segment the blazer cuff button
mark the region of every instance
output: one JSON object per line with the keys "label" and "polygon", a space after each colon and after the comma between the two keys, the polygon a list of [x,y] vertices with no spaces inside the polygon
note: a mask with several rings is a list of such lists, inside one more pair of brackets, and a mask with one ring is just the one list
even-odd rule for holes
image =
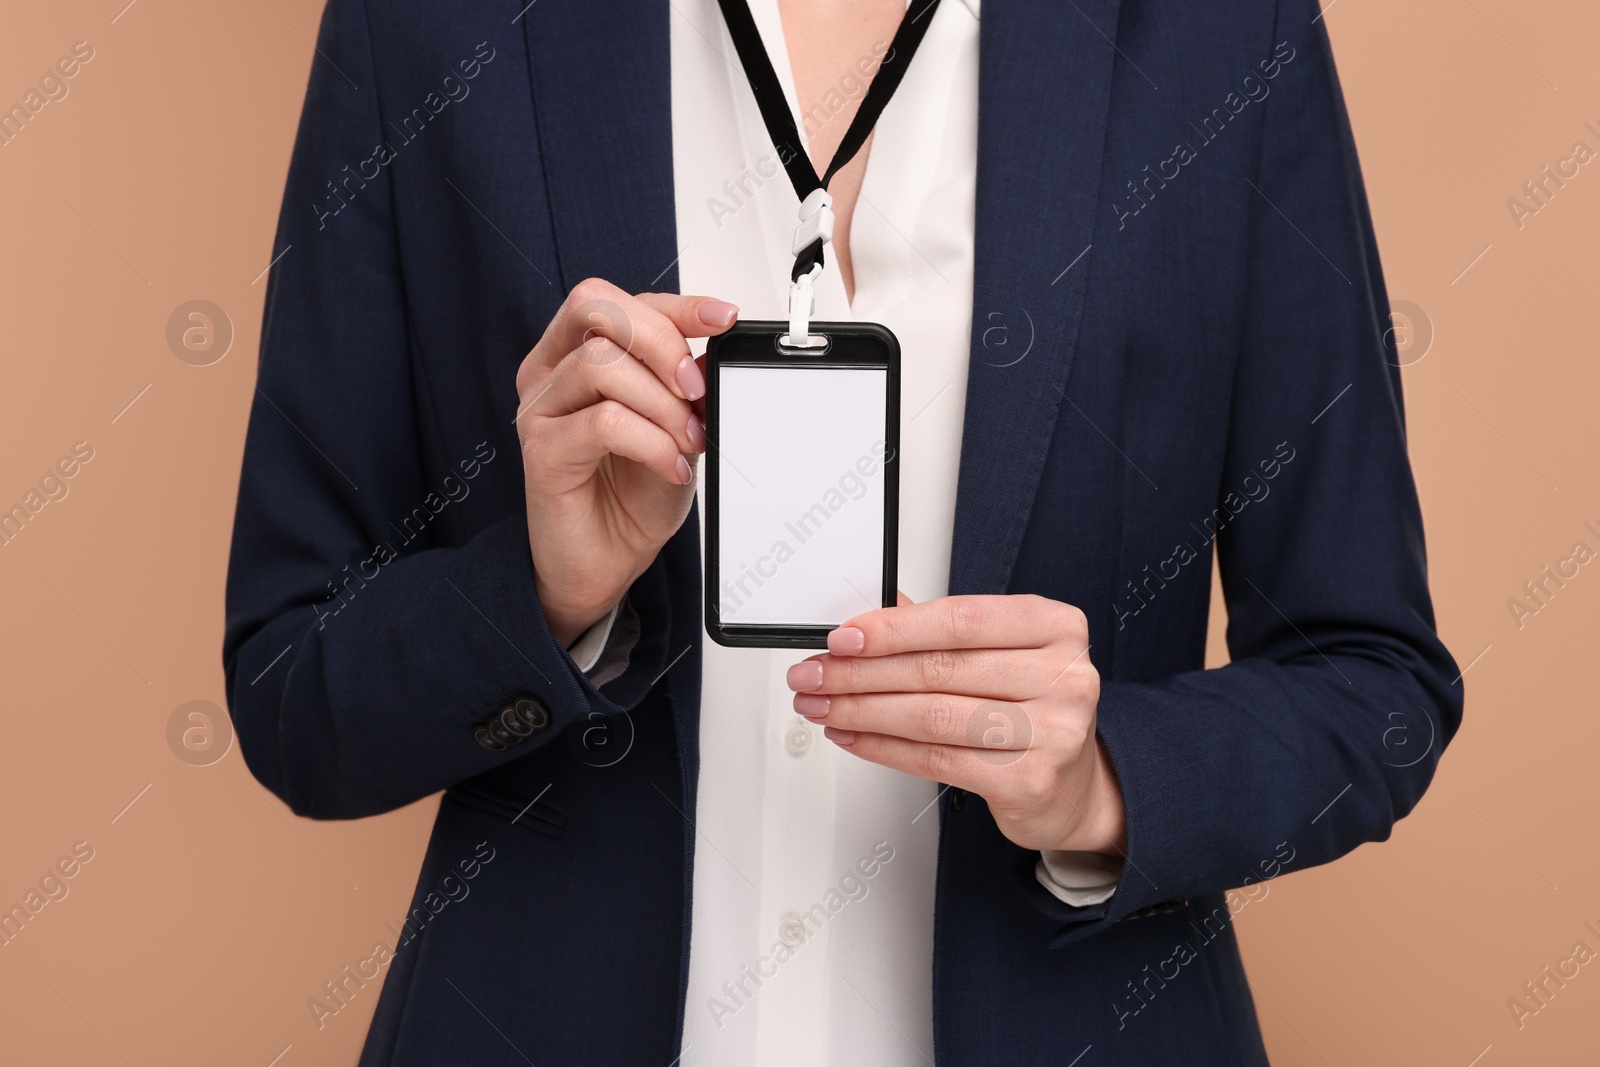
{"label": "blazer cuff button", "polygon": [[526,697],[517,700],[501,713],[508,725],[514,721],[519,725],[512,731],[524,737],[545,729],[550,725],[551,717],[544,703],[534,698]]}
{"label": "blazer cuff button", "polygon": [[551,717],[544,703],[533,697],[524,697],[504,706],[497,715],[475,729],[474,738],[481,747],[491,752],[501,752],[550,726]]}
{"label": "blazer cuff button", "polygon": [[486,726],[479,726],[474,731],[474,738],[478,745],[487,751],[496,752],[505,751],[507,745],[495,739]]}

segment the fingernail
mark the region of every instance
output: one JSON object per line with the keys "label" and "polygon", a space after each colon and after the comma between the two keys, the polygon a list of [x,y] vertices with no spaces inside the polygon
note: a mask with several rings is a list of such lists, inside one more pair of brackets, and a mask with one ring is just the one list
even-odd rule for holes
{"label": "fingernail", "polygon": [[698,316],[703,323],[709,326],[721,328],[730,326],[736,319],[738,314],[738,308],[730,303],[715,300],[702,303],[697,312]]}
{"label": "fingernail", "polygon": [[693,477],[692,469],[685,457],[680,454],[677,461],[677,473],[681,484],[686,486],[692,481]]}
{"label": "fingernail", "polygon": [[798,713],[812,719],[819,719],[824,717],[828,714],[830,703],[828,697],[804,693],[797,693],[793,699],[794,710]]}
{"label": "fingernail", "polygon": [[856,741],[856,732],[825,727],[824,736],[835,743],[844,746],[851,746]]}
{"label": "fingernail", "polygon": [[686,426],[685,433],[692,447],[698,452],[705,452],[707,441],[701,421],[697,416],[691,415]]}
{"label": "fingernail", "polygon": [[861,629],[854,627],[841,627],[829,633],[827,639],[827,646],[830,653],[841,655],[856,655],[864,650],[864,633]]}
{"label": "fingernail", "polygon": [[821,663],[815,660],[808,660],[795,665],[787,671],[787,680],[788,687],[797,692],[805,692],[820,687],[823,680],[823,669]]}
{"label": "fingernail", "polygon": [[686,400],[697,400],[705,394],[705,381],[703,375],[692,356],[685,356],[675,372],[675,378]]}

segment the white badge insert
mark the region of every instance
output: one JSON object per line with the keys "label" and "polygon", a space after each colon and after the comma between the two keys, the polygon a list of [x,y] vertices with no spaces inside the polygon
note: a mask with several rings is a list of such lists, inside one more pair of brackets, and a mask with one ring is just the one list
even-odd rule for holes
{"label": "white badge insert", "polygon": [[723,625],[786,624],[832,626],[882,604],[884,542],[884,468],[888,372],[883,367],[833,368],[726,366],[720,370],[720,502],[718,607]]}

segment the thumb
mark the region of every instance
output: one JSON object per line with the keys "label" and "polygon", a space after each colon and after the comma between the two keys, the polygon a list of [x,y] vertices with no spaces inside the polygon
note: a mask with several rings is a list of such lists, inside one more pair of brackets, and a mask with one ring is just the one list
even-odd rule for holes
{"label": "thumb", "polygon": [[897,607],[912,606],[915,602],[902,591],[897,589]]}
{"label": "thumb", "polygon": [[707,337],[719,334],[732,326],[738,318],[739,310],[734,304],[702,296],[683,296],[675,294],[644,293],[637,296],[639,301],[668,318],[683,337]]}

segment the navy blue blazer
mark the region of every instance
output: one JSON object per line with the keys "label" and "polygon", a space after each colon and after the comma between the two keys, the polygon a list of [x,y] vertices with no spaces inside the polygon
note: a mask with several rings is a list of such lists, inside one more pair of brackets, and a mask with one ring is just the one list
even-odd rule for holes
{"label": "navy blue blazer", "polygon": [[[1314,1],[986,0],[982,13],[973,333],[950,592],[1038,593],[1084,609],[1103,686],[1098,722],[1127,801],[1127,867],[1109,903],[1074,909],[1046,894],[976,795],[942,797],[932,1004],[939,1064],[1258,1064],[1266,1061],[1224,891],[1331,860],[1387,834],[1420,797],[1462,711],[1459,672],[1435,634],[1383,279],[1346,114]],[[676,289],[667,3],[662,0],[330,0],[287,182],[232,547],[224,654],[233,717],[249,769],[300,815],[359,818],[445,791],[404,933],[389,964],[363,1064],[671,1064],[680,1052],[689,933],[702,628],[700,550],[692,516],[629,593],[643,631],[626,673],[597,692],[545,628],[531,572],[515,415],[514,372],[575,282],[596,275],[631,291]],[[1214,547],[1227,597],[1231,666],[1202,670]]]}

